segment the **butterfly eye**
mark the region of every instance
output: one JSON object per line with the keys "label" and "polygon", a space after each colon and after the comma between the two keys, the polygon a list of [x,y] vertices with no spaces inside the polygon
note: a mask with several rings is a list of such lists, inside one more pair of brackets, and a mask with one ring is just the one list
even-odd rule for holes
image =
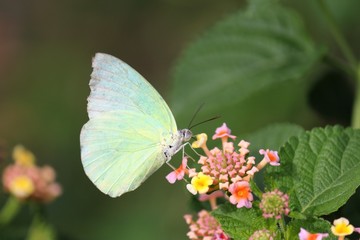
{"label": "butterfly eye", "polygon": [[182,129],[184,130],[181,130],[183,138],[183,141],[186,142],[190,140],[193,135],[191,131],[187,129]]}

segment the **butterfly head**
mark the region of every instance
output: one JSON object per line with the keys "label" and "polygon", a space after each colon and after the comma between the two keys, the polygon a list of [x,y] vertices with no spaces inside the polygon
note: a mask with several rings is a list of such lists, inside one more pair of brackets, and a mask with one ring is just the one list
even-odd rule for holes
{"label": "butterfly head", "polygon": [[182,141],[184,142],[188,142],[192,137],[193,136],[192,132],[188,129],[183,129],[179,131],[181,132],[180,133],[182,137]]}

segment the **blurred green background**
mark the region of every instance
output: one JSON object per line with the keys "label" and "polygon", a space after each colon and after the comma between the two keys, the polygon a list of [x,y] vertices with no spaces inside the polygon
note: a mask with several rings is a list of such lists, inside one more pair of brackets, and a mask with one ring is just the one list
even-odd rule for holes
{"label": "blurred green background", "polygon": [[[185,239],[187,228],[182,216],[190,211],[188,204],[189,198],[182,182],[171,186],[164,178],[170,170],[166,165],[158,171],[136,191],[126,194],[120,198],[114,199],[104,195],[94,187],[84,174],[80,160],[79,135],[82,125],[87,121],[86,100],[90,90],[88,86],[91,70],[91,58],[97,52],[109,53],[127,62],[143,75],[168,101],[170,106],[187,95],[171,97],[171,72],[182,50],[215,22],[243,7],[246,2],[238,0],[219,1],[159,0],[129,0],[117,1],[79,0],[73,1],[35,0],[25,1],[1,0],[0,5],[0,138],[9,148],[18,143],[23,144],[35,153],[40,165],[51,164],[57,170],[59,182],[63,185],[64,193],[61,197],[47,207],[49,220],[59,232],[61,239]],[[289,121],[298,123],[306,128],[333,123],[349,124],[350,115],[348,111],[332,114],[323,113],[317,109],[327,105],[309,98],[306,104],[313,105],[306,112],[312,112],[302,118],[294,118],[287,115],[271,118],[267,121],[246,121],[247,126],[234,127],[234,134],[238,135],[240,131],[246,133],[275,121]],[[359,53],[360,45],[356,44],[360,38],[358,13],[359,5],[356,1],[338,1],[334,0],[329,2],[340,25],[354,47],[355,51]],[[315,40],[328,42],[329,48],[337,52],[333,42],[324,30],[315,8],[310,2],[303,4],[296,1],[284,1],[288,5],[293,7],[307,20],[306,25]],[[180,117],[176,111],[174,115],[180,119],[178,126],[186,126],[196,108],[201,103],[195,103]],[[205,131],[209,134],[225,119],[197,128],[199,132]],[[315,76],[320,79],[327,74],[332,78],[337,75],[324,70]],[[351,109],[351,95],[349,100],[345,100],[347,105],[340,104],[340,109]],[[256,119],[256,111],[253,111],[252,119]],[[212,116],[224,114],[215,112]],[[202,118],[210,116],[205,114]]]}

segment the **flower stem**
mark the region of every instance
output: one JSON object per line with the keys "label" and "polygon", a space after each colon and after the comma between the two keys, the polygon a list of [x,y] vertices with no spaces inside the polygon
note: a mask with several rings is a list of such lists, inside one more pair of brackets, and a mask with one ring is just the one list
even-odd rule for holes
{"label": "flower stem", "polygon": [[263,193],[257,185],[255,181],[252,178],[249,183],[250,183],[250,186],[253,193],[260,199],[262,198],[262,195]]}
{"label": "flower stem", "polygon": [[212,210],[215,210],[217,208],[216,197],[213,197],[209,199],[210,205]]}
{"label": "flower stem", "polygon": [[356,79],[357,79],[355,93],[355,100],[353,104],[352,123],[352,127],[358,129],[360,128],[360,65],[357,70],[357,74]]}
{"label": "flower stem", "polygon": [[42,215],[38,212],[34,214],[34,216],[30,227],[27,235],[26,240],[36,240],[40,239],[55,240],[56,238],[56,234],[52,226],[45,221]]}
{"label": "flower stem", "polygon": [[338,27],[335,21],[326,4],[326,0],[319,0],[320,7],[324,14],[326,20],[329,27],[329,29],[338,45],[344,56],[351,68],[353,72],[356,72],[357,65],[357,61],[352,51]]}
{"label": "flower stem", "polygon": [[10,196],[7,201],[3,207],[0,212],[0,226],[3,226],[9,223],[16,215],[20,209],[21,205],[21,203],[18,199],[13,196]]}
{"label": "flower stem", "polygon": [[286,234],[285,223],[284,216],[282,216],[279,220],[279,224],[282,234],[282,235],[285,239]]}
{"label": "flower stem", "polygon": [[349,66],[349,70],[342,63],[341,67],[348,73],[351,78],[355,78],[355,83],[356,87],[355,92],[355,100],[353,105],[352,122],[351,124],[353,128],[360,129],[360,67],[358,66],[358,62],[352,51],[350,47],[346,41],[343,35],[337,26],[335,21],[326,4],[326,0],[319,0],[320,7],[323,12],[328,25],[331,32],[333,36],[344,56]]}

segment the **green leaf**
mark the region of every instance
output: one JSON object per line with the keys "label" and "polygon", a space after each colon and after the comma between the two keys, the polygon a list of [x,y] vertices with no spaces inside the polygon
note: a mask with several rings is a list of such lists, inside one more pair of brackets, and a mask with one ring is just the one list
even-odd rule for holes
{"label": "green leaf", "polygon": [[251,179],[250,183],[250,187],[252,191],[253,194],[259,198],[261,198],[261,197],[263,193],[260,189],[259,187],[253,179]]}
{"label": "green leaf", "polygon": [[345,203],[355,191],[360,184],[360,130],[337,126],[329,127],[323,128],[316,128],[311,131],[306,132],[297,137],[291,138],[280,151],[281,166],[277,168],[268,169],[269,176],[266,181],[290,194],[290,200],[291,208],[303,214],[316,216],[325,215],[335,211]]}
{"label": "green leaf", "polygon": [[312,219],[300,220],[292,220],[287,226],[286,239],[298,239],[298,235],[300,231],[300,228],[304,228],[306,230],[311,233],[328,233],[329,235],[330,236],[325,239],[328,240],[335,240],[338,238],[333,235],[332,235],[330,230],[331,226],[331,224],[327,221],[323,219],[319,218],[310,218]]}
{"label": "green leaf", "polygon": [[246,11],[240,11],[222,20],[186,49],[176,66],[173,79],[173,94],[172,109],[176,113],[178,123],[187,122],[191,114],[197,106],[204,102],[207,104],[202,113],[213,115],[219,113],[236,132],[251,130],[270,122],[281,121],[285,120],[299,122],[299,119],[310,119],[303,114],[308,114],[305,100],[307,88],[310,82],[307,75],[318,61],[322,52],[308,37],[302,22],[294,12],[280,5],[274,1],[265,1],[253,0]]}
{"label": "green leaf", "polygon": [[270,220],[266,221],[261,215],[261,211],[257,211],[253,208],[248,209],[246,208],[241,208],[239,209],[229,203],[227,203],[222,205],[217,209],[212,212],[212,214],[217,220],[221,225],[222,229],[235,240],[247,240],[256,230],[267,229],[271,229],[275,231],[276,227],[275,221]]}
{"label": "green leaf", "polygon": [[6,225],[11,222],[13,218],[17,215],[22,206],[22,202],[14,196],[10,195],[7,200],[5,204],[0,211],[0,227],[2,227]]}
{"label": "green leaf", "polygon": [[303,214],[295,211],[291,211],[288,216],[291,218],[298,219],[306,219],[306,215]]}

